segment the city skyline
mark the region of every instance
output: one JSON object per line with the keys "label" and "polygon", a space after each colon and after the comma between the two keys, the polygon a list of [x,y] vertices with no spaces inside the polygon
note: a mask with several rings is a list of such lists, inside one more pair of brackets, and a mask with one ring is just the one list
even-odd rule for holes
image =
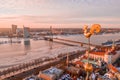
{"label": "city skyline", "polygon": [[89,26],[95,23],[98,23],[102,25],[102,27],[111,28],[119,28],[120,24],[120,10],[119,6],[120,2],[119,0],[99,0],[101,1],[95,0],[23,0],[0,0],[0,28],[10,28],[12,24],[19,25],[17,26],[21,28],[24,24],[26,27],[37,28],[48,28],[51,26],[55,27],[56,28],[61,28],[66,27],[73,28],[71,27],[81,28],[85,25],[89,25]]}

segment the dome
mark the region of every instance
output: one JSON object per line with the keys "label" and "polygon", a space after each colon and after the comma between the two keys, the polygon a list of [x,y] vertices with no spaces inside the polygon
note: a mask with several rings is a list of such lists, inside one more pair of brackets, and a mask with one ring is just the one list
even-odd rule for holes
{"label": "dome", "polygon": [[92,64],[88,63],[87,62],[84,66],[85,70],[89,72],[92,72],[93,71],[93,67]]}

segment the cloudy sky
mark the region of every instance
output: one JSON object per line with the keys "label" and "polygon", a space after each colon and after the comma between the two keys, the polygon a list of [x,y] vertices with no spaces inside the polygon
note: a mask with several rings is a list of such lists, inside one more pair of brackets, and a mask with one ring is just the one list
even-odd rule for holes
{"label": "cloudy sky", "polygon": [[51,26],[60,28],[61,27],[76,27],[80,28],[84,25],[89,25],[89,26],[95,23],[98,23],[102,25],[102,27],[120,27],[120,0],[0,0],[0,27],[11,27],[12,24],[14,24],[18,25],[18,27],[26,26],[31,27],[47,27]]}

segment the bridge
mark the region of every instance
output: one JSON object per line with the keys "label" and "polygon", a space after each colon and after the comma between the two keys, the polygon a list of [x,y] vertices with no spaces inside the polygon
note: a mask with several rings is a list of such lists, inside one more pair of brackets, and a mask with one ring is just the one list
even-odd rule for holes
{"label": "bridge", "polygon": [[87,43],[78,41],[75,41],[67,39],[58,38],[44,37],[45,40],[51,41],[63,44],[72,45],[72,46],[75,45],[81,45],[79,46],[89,45],[93,47],[104,49],[107,48],[111,48],[108,46],[106,46],[93,44],[89,43],[91,44]]}

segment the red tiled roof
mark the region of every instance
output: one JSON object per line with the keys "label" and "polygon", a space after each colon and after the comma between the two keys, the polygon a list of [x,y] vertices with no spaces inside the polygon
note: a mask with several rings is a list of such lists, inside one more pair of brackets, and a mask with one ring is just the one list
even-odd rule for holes
{"label": "red tiled roof", "polygon": [[114,51],[110,51],[112,52],[108,52],[105,54],[110,55],[115,55],[117,53]]}
{"label": "red tiled roof", "polygon": [[108,66],[110,70],[115,71],[113,72],[118,72],[117,68],[116,68],[111,64],[108,65]]}
{"label": "red tiled roof", "polygon": [[111,52],[106,52],[106,55],[111,55]]}
{"label": "red tiled roof", "polygon": [[116,53],[116,51],[114,50],[110,52],[112,53],[110,54],[115,55]]}
{"label": "red tiled roof", "polygon": [[76,61],[75,64],[79,64],[79,65],[83,66],[84,63],[80,61]]}
{"label": "red tiled roof", "polygon": [[88,57],[87,56],[83,56],[82,59],[87,59]]}
{"label": "red tiled roof", "polygon": [[104,56],[105,54],[105,52],[92,52],[89,54],[99,55],[100,56]]}

